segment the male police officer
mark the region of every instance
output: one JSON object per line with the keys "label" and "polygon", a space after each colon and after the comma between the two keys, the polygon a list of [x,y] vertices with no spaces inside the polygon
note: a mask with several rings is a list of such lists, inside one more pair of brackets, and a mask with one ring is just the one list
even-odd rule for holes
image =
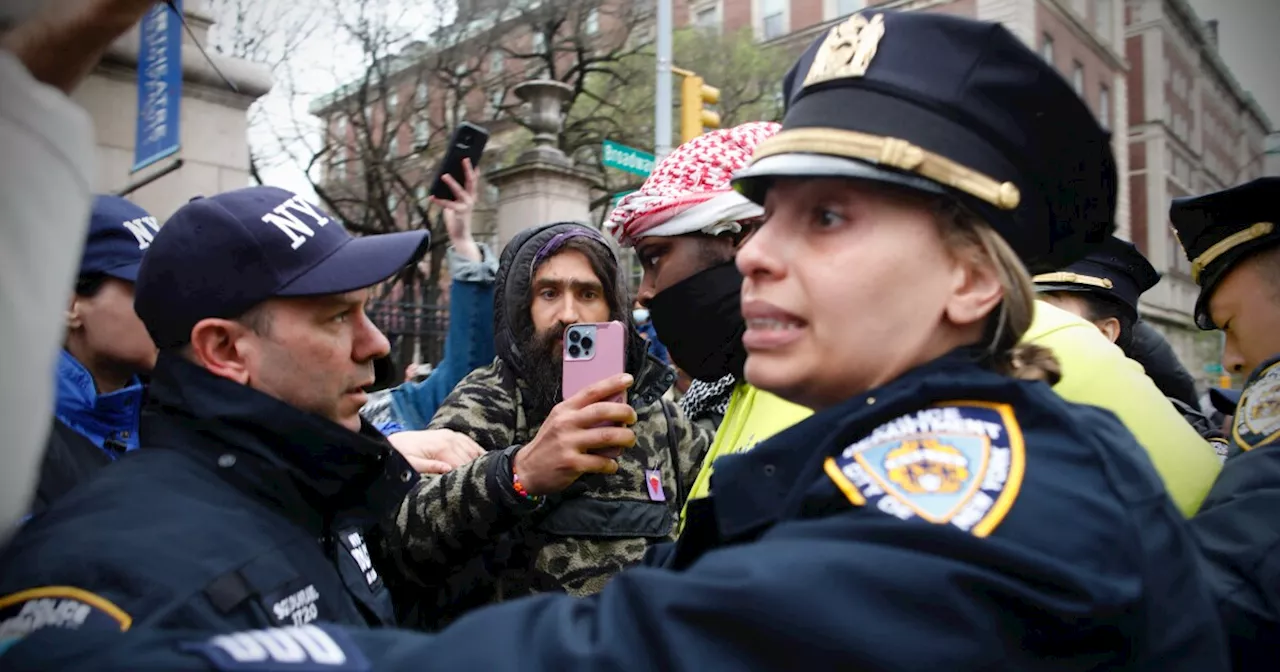
{"label": "male police officer", "polygon": [[1236,670],[1274,670],[1280,657],[1280,515],[1280,234],[1280,178],[1263,178],[1221,192],[1173,201],[1170,217],[1191,264],[1192,275],[1202,288],[1195,307],[1195,321],[1203,329],[1221,329],[1225,334],[1223,367],[1237,374],[1252,370],[1234,416],[1230,437],[1232,453],[1198,515],[1191,520],[1210,568],[1210,577],[1231,643]]}
{"label": "male police officer", "polygon": [[415,481],[413,470],[358,413],[373,377],[372,360],[387,353],[389,343],[364,314],[369,288],[419,258],[428,242],[425,231],[353,239],[336,220],[295,194],[271,187],[253,187],[192,201],[179,210],[155,237],[138,273],[136,309],[160,350],[142,423],[143,445],[35,518],[16,536],[0,564],[0,630],[10,637],[41,627],[139,626],[215,628],[255,627],[323,621],[380,626],[393,622],[390,599],[373,559],[374,539],[364,539],[398,505]]}
{"label": "male police officer", "polygon": [[1040,299],[1075,314],[1092,323],[1130,359],[1138,363],[1188,422],[1206,439],[1214,439],[1215,448],[1226,445],[1219,441],[1221,434],[1199,409],[1193,385],[1188,393],[1183,386],[1163,387],[1161,381],[1181,381],[1190,377],[1161,335],[1152,328],[1140,332],[1139,297],[1158,283],[1161,276],[1131,242],[1113,236],[1085,257],[1062,270],[1038,275],[1034,279]]}
{"label": "male police officer", "polygon": [[[857,397],[717,466],[713,493],[699,504],[667,567],[625,570],[593,597],[542,595],[471,613],[437,635],[336,629],[326,625],[200,638],[141,632],[133,650],[127,636],[90,636],[54,650],[50,630],[15,645],[4,664],[50,655],[61,669],[77,664],[157,669],[706,670],[710,669],[1017,670],[1221,670],[1226,660],[1220,633],[1198,573],[1192,546],[1149,465],[1135,461],[1136,447],[1064,460],[1074,441],[1042,441],[1045,452],[1028,450],[1025,477],[1003,523],[988,536],[975,536],[958,525],[932,523],[897,508],[856,507],[822,467],[824,458],[843,452],[857,429],[841,425],[854,405],[865,419],[934,389],[907,384],[877,397]],[[944,188],[927,178],[989,161],[1029,205],[1026,211],[1001,217],[1005,230],[1026,232],[1026,246],[1048,251],[1057,235],[1076,234],[1114,205],[1114,168],[1105,134],[1067,83],[1008,30],[989,24],[929,13],[893,13],[870,10],[820,36],[787,78],[787,125],[859,126],[872,142],[833,144],[831,150],[867,155],[862,176],[886,175]],[[863,58],[865,77],[845,77],[813,89],[802,84],[819,54],[828,65]],[[829,171],[837,156],[804,157],[790,153],[791,165]],[[1142,522],[1115,525],[1122,499],[1140,505]],[[1122,431],[1117,420],[1100,411],[1081,409],[1108,430]],[[857,38],[869,18],[885,30]],[[1062,492],[1079,493],[1076,506],[1063,507]],[[1118,543],[1103,543],[1098,528],[1112,529]],[[926,121],[947,118],[947,133]],[[925,426],[911,421],[885,433]],[[1085,217],[1054,217],[1072,211]]]}

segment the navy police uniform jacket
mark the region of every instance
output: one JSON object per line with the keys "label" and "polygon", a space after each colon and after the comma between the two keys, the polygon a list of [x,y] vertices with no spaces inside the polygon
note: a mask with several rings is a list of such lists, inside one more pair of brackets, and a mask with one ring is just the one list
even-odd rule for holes
{"label": "navy police uniform jacket", "polygon": [[1205,556],[1210,580],[1231,646],[1233,665],[1235,670],[1268,671],[1280,669],[1280,356],[1261,365],[1250,377],[1234,414],[1231,434],[1232,454],[1191,524]]}
{"label": "navy police uniform jacket", "polygon": [[162,355],[154,372],[149,405],[142,419],[143,447],[97,473],[19,531],[0,560],[0,641],[44,627],[129,629],[143,627],[229,630],[323,621],[362,626],[392,625],[393,609],[376,557],[379,523],[395,509],[417,477],[405,462],[369,425],[360,434],[211,373],[180,358]]}
{"label": "navy police uniform jacket", "polygon": [[435,635],[310,624],[301,628],[231,633],[79,633],[79,640],[49,628],[15,644],[0,662],[19,670],[43,660],[70,669],[369,670],[744,670],[748,669],[939,670],[1222,670],[1226,664],[1226,648],[1189,532],[1140,446],[1114,417],[1103,410],[1067,404],[1042,383],[1021,382],[984,371],[966,353],[954,353],[813,417],[746,453],[718,460],[711,495],[695,508],[680,541],[647,565],[624,571],[590,599],[543,594],[475,611]]}

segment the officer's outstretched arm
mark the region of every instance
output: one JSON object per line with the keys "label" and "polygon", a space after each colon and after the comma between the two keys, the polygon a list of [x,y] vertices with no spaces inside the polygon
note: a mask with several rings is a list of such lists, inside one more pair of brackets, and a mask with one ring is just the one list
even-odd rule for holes
{"label": "officer's outstretched arm", "polygon": [[[754,543],[710,552],[684,572],[638,567],[618,575],[597,597],[582,599],[547,594],[475,611],[435,636],[392,630],[337,630],[329,626],[224,635],[137,632],[90,639],[83,633],[45,631],[17,644],[2,661],[8,670],[32,669],[37,662],[56,669],[133,670],[272,669],[333,669],[526,671],[530,670],[887,669],[1039,669],[1056,654],[1095,661],[1098,668],[1123,667],[1132,645],[1110,620],[1130,608],[1144,588],[1127,573],[1103,574],[1045,558],[1029,563],[1024,548],[996,538],[980,539],[963,532],[921,523],[904,525],[888,516],[847,513],[782,525]],[[1172,646],[1178,657],[1160,670],[1221,669],[1220,647]],[[1208,627],[1213,614],[1191,615],[1190,632]]]}

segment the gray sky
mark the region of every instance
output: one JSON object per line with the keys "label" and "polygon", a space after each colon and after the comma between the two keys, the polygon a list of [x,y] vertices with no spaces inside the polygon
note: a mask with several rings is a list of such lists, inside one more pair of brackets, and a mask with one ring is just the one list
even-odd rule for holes
{"label": "gray sky", "polygon": [[1219,25],[1219,53],[1242,87],[1251,93],[1270,119],[1272,130],[1280,130],[1280,0],[1188,0],[1202,20],[1218,19]]}

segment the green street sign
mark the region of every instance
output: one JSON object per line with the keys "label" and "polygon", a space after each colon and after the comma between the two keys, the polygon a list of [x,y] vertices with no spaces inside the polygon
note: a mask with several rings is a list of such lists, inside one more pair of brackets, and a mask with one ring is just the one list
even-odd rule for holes
{"label": "green street sign", "polygon": [[1224,371],[1222,365],[1219,363],[1210,363],[1204,365],[1204,369],[1207,374],[1216,375],[1222,375]]}
{"label": "green street sign", "polygon": [[655,159],[653,155],[631,147],[612,142],[604,139],[602,147],[603,151],[603,165],[644,177],[651,173],[655,164]]}

